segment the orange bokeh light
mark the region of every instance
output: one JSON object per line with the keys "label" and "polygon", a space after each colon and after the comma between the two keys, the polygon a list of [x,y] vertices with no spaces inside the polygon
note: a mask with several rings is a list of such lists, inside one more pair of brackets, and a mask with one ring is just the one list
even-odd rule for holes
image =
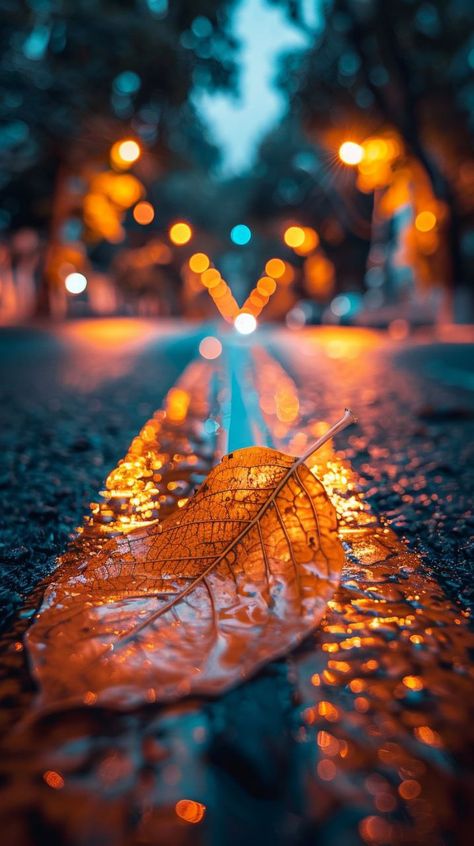
{"label": "orange bokeh light", "polygon": [[192,231],[191,227],[187,222],[179,221],[171,226],[169,232],[169,237],[173,244],[180,246],[189,242],[192,236]]}
{"label": "orange bokeh light", "polygon": [[190,402],[190,396],[188,392],[181,388],[173,387],[168,393],[166,399],[166,412],[169,419],[174,422],[181,422],[186,418]]}
{"label": "orange bokeh light", "polygon": [[43,779],[48,786],[54,789],[59,789],[63,788],[64,784],[64,779],[59,772],[48,770],[43,773]]}
{"label": "orange bokeh light", "polygon": [[221,281],[222,278],[220,273],[217,269],[213,268],[209,268],[202,273],[201,278],[202,284],[209,289],[217,287]]}
{"label": "orange bokeh light", "polygon": [[206,810],[206,806],[203,804],[193,800],[181,799],[176,804],[175,809],[177,816],[186,822],[193,824],[199,823],[204,817]]}
{"label": "orange bokeh light", "polygon": [[128,208],[139,201],[143,195],[143,185],[136,177],[130,174],[118,174],[111,171],[109,172],[100,174],[92,180],[90,186],[91,190],[88,196],[104,196],[124,209]]}
{"label": "orange bokeh light", "polygon": [[275,291],[277,286],[275,281],[272,277],[268,276],[263,276],[258,280],[257,284],[257,288],[258,292],[266,297],[270,297]]}
{"label": "orange bokeh light", "polygon": [[277,258],[273,258],[268,260],[265,266],[265,271],[267,275],[275,279],[279,279],[281,277],[285,274],[286,266],[285,262],[281,259]]}
{"label": "orange bokeh light", "polygon": [[229,289],[227,285],[224,280],[220,278],[217,280],[217,284],[213,285],[210,289],[211,296],[215,299],[219,299],[223,297],[229,293]]}
{"label": "orange bokeh light", "polygon": [[295,252],[299,255],[307,255],[313,251],[319,244],[319,236],[317,232],[310,227],[304,227],[303,230],[304,235],[304,239],[302,243],[294,248]]}
{"label": "orange bokeh light", "polygon": [[189,260],[189,266],[192,271],[196,273],[203,273],[209,268],[210,262],[209,258],[206,254],[198,252],[192,255]]}
{"label": "orange bokeh light", "polygon": [[155,214],[153,206],[148,201],[142,201],[135,206],[133,210],[133,216],[136,222],[142,225],[147,225],[151,223],[154,219]]}
{"label": "orange bokeh light", "polygon": [[418,231],[423,233],[431,231],[436,226],[437,220],[436,215],[432,211],[426,210],[417,214],[415,220],[415,226]]}

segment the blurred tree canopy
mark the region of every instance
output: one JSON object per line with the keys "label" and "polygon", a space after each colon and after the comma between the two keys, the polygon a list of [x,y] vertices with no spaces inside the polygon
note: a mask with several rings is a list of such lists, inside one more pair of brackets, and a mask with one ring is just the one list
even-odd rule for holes
{"label": "blurred tree canopy", "polygon": [[229,16],[233,0],[153,0],[0,0],[2,23],[0,62],[0,146],[2,153],[1,181],[3,225],[44,224],[50,216],[55,192],[51,190],[61,166],[107,157],[111,143],[125,132],[143,139],[150,151],[157,150],[185,160],[201,160],[205,167],[219,154],[206,140],[190,98],[193,87],[228,88],[235,84],[235,41],[229,30]]}
{"label": "blurred tree canopy", "polygon": [[260,224],[278,234],[281,241],[281,233],[290,222],[316,227],[320,245],[333,262],[343,288],[355,290],[361,287],[367,255],[370,227],[369,222],[373,199],[369,195],[361,196],[356,206],[343,193],[343,185],[335,191],[335,181],[339,176],[328,167],[327,156],[321,146],[305,136],[297,110],[292,113],[286,117],[278,128],[270,133],[262,142],[259,152],[257,170],[258,178],[252,179],[249,206],[251,214]]}
{"label": "blurred tree canopy", "polygon": [[[281,74],[281,84],[289,94],[294,112],[301,115],[312,137],[327,147],[347,137],[359,142],[384,127],[396,130],[403,142],[407,156],[416,160],[425,172],[434,196],[446,207],[445,236],[447,242],[453,283],[465,284],[469,273],[466,260],[473,261],[472,246],[474,169],[472,158],[474,126],[474,51],[472,37],[474,22],[474,4],[469,0],[400,0],[396,3],[382,0],[327,0],[323,5],[323,24],[310,49],[305,54],[288,56]],[[304,26],[304,4],[299,0],[272,0],[285,6],[291,18]]]}
{"label": "blurred tree canopy", "polygon": [[[411,296],[416,282],[427,291],[466,286],[474,265],[474,161],[472,151],[474,128],[474,4],[469,0],[322,0],[314,30],[307,24],[308,0],[266,0],[285,9],[290,20],[308,33],[307,47],[281,57],[277,83],[289,102],[287,112],[261,143],[256,162],[247,171],[227,180],[215,178],[220,155],[200,116],[197,92],[239,89],[239,49],[232,17],[236,0],[0,0],[3,27],[0,36],[0,228],[10,235],[29,226],[40,234],[35,280],[39,309],[63,315],[69,307],[63,284],[70,270],[108,275],[111,288],[120,275],[124,303],[127,286],[145,291],[150,300],[159,288],[177,313],[188,284],[189,302],[203,294],[186,269],[186,250],[170,248],[168,225],[183,216],[193,225],[193,248],[204,249],[229,278],[242,300],[271,257],[282,256],[290,269],[283,285],[287,304],[309,296],[323,309],[339,289],[375,305],[382,292],[371,290],[371,279],[386,286],[385,302]],[[295,251],[285,240],[285,228],[293,224],[312,229],[313,247]],[[124,166],[112,154],[122,141],[138,142],[139,155]],[[235,223],[250,224],[253,236],[245,249],[231,242],[230,232]],[[362,152],[359,162],[343,162],[340,144],[349,141]],[[141,202],[153,211],[147,225],[137,216]],[[277,316],[286,314],[282,298]]]}

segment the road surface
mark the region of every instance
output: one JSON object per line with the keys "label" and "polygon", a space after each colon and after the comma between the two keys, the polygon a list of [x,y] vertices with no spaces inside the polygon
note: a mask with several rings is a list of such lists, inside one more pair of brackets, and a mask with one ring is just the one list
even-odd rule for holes
{"label": "road surface", "polygon": [[[111,779],[118,784],[107,820],[103,806],[94,809],[104,843],[259,843],[266,838],[277,844],[342,843],[461,843],[469,773],[459,743],[449,740],[450,726],[457,723],[467,744],[471,730],[462,704],[467,664],[455,648],[457,624],[463,629],[472,601],[472,571],[469,567],[469,545],[472,528],[474,381],[472,346],[466,341],[442,341],[421,335],[400,344],[370,330],[312,329],[295,332],[269,327],[247,340],[223,335],[224,351],[216,414],[202,412],[226,437],[216,440],[215,453],[255,443],[271,443],[296,454],[321,421],[333,422],[348,405],[359,415],[359,426],[339,440],[335,472],[344,478],[353,474],[359,496],[377,521],[372,542],[390,526],[395,532],[391,556],[401,556],[398,537],[420,554],[421,581],[406,584],[405,599],[429,586],[429,608],[420,600],[420,630],[411,628],[412,652],[393,653],[406,631],[397,617],[394,644],[386,631],[382,647],[369,643],[363,672],[378,686],[385,654],[393,654],[385,681],[400,672],[409,690],[392,711],[359,695],[348,705],[345,691],[361,692],[361,670],[348,612],[335,609],[326,622],[319,645],[285,662],[275,662],[261,675],[216,703],[112,722],[110,732],[90,722],[102,716],[64,718],[55,741],[52,724],[30,741],[46,762],[54,744],[63,743],[63,758],[45,771],[42,798],[30,794],[40,761],[29,762],[21,749],[22,803],[14,791],[6,797],[18,810],[7,815],[15,843],[43,842],[53,831],[59,842],[70,842],[79,788],[88,803],[108,778],[82,762],[71,784],[73,802],[47,798],[62,786],[65,748],[70,756],[79,733],[87,737],[95,763],[102,754]],[[123,501],[99,503],[103,482],[141,428],[197,356],[200,339],[218,328],[118,320],[86,321],[50,330],[7,330],[2,333],[2,452],[7,461],[0,488],[5,525],[2,533],[5,646],[12,650],[11,620],[20,611],[19,628],[28,624],[28,599],[35,584],[51,570],[94,500],[92,527],[124,519]],[[440,617],[449,646],[443,654],[431,646],[415,676],[416,651]],[[30,697],[26,672],[19,694],[11,680],[16,668],[5,662],[3,688],[12,700]],[[20,821],[19,807],[39,815],[39,834]],[[147,748],[145,769],[131,766],[138,746]],[[346,577],[346,592],[361,586],[363,570]],[[179,810],[176,797],[182,794],[183,771],[191,804]],[[193,376],[187,388],[202,403],[205,393]],[[390,602],[404,593],[393,572]],[[456,675],[438,676],[440,666],[457,664]],[[325,698],[314,699],[316,681],[327,688]],[[345,663],[330,658],[340,647],[347,651]],[[431,719],[441,720],[444,734],[430,729]],[[328,666],[320,668],[318,654],[330,653]],[[350,600],[368,613],[365,598]],[[198,372],[221,364],[201,361]],[[331,682],[332,671],[352,674]],[[367,737],[354,746],[353,730]],[[344,633],[341,647],[334,639],[337,628]],[[389,696],[400,697],[399,687],[391,685]],[[369,735],[380,738],[371,753]],[[355,540],[347,541],[357,561]],[[412,751],[414,741],[428,753]],[[447,840],[454,819],[458,830]],[[388,723],[397,714],[398,729]],[[341,756],[341,772],[333,763]]]}

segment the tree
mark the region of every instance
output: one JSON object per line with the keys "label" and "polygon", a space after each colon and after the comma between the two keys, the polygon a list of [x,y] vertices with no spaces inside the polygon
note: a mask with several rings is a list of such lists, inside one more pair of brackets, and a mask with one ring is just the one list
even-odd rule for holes
{"label": "tree", "polygon": [[[116,139],[129,134],[141,140],[152,158],[162,157],[161,168],[172,159],[217,156],[216,150],[202,140],[197,141],[199,121],[189,98],[194,88],[203,83],[211,87],[232,87],[235,75],[234,53],[236,46],[227,26],[233,0],[180,0],[169,4],[164,0],[102,0],[99,9],[93,0],[59,0],[55,3],[0,0],[2,27],[0,67],[0,116],[3,126],[0,136],[4,153],[1,174],[3,224],[12,229],[29,224],[42,229],[50,243],[61,237],[60,229],[68,215],[75,216],[84,186],[78,185],[85,171],[107,162],[110,146]],[[180,136],[176,138],[176,125],[181,121]]]}
{"label": "tree", "polygon": [[[472,226],[474,207],[472,198],[472,154],[473,118],[471,36],[474,19],[474,8],[468,0],[461,0],[454,4],[448,0],[386,2],[371,0],[362,4],[354,0],[334,0],[324,5],[324,25],[306,56],[287,65],[285,85],[291,92],[294,108],[301,109],[312,132],[323,142],[333,132],[351,132],[357,141],[386,127],[394,129],[402,139],[407,156],[415,159],[425,172],[434,196],[446,211],[443,230],[450,256],[450,285],[459,287],[466,286],[471,272],[461,248],[463,234]],[[294,18],[302,17],[301,3],[286,4]]]}

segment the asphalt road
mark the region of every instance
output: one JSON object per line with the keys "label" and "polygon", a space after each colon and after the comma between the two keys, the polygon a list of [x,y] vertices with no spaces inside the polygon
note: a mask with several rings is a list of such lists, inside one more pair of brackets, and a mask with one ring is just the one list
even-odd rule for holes
{"label": "asphalt road", "polygon": [[[421,673],[424,694],[403,690],[391,709],[354,695],[347,676],[335,686],[312,687],[323,656],[330,659],[345,615],[326,625],[323,638],[285,660],[273,662],[254,678],[214,701],[184,702],[171,709],[112,714],[93,708],[57,714],[15,737],[6,732],[1,771],[0,818],[7,846],[101,842],[105,846],[258,844],[271,841],[276,846],[407,844],[446,846],[469,841],[469,720],[466,716],[468,668],[456,644],[457,610],[442,611],[431,578],[465,615],[472,608],[472,526],[474,387],[472,343],[418,335],[399,343],[371,330],[316,329],[295,332],[265,327],[247,340],[223,336],[231,403],[219,409],[226,420],[228,450],[266,441],[264,394],[282,406],[271,427],[281,447],[297,453],[298,426],[336,421],[345,405],[355,410],[360,422],[337,440],[337,450],[355,473],[362,495],[376,514],[422,555],[424,572],[417,588],[435,597],[427,633],[448,613],[450,625],[440,624],[440,647],[425,653],[424,665],[411,650],[409,670]],[[219,327],[113,320],[73,323],[53,329],[10,329],[0,333],[2,471],[0,476],[2,625],[6,631],[0,663],[0,696],[6,725],[29,710],[33,689],[20,638],[30,619],[35,584],[48,575],[101,489],[105,478],[190,362],[197,356],[200,339]],[[391,658],[390,672],[372,671],[375,692],[403,674],[403,619],[391,645],[390,632],[371,658],[356,644],[344,654],[353,669],[353,684],[370,683],[370,667]],[[185,811],[187,822],[175,812],[176,792],[209,807],[203,826],[189,825],[189,815],[201,813],[195,801]],[[417,730],[426,732],[435,718],[443,727],[444,751],[414,739]],[[346,770],[332,783],[329,742],[343,753],[350,746]],[[318,690],[341,711],[335,724],[315,710]],[[246,390],[246,368],[252,359],[255,390]],[[417,801],[403,790],[420,790],[420,778],[424,792]],[[324,746],[316,769],[316,736]],[[362,604],[372,601],[361,580]],[[380,784],[391,793],[376,798]],[[351,616],[343,631],[352,636]],[[299,677],[312,689],[305,693]]]}
{"label": "asphalt road", "polygon": [[[7,625],[35,584],[52,567],[100,489],[106,475],[124,453],[133,436],[154,411],[189,361],[197,355],[200,338],[217,328],[117,319],[73,323],[55,328],[5,329],[0,333],[1,446],[0,497],[1,512],[0,547],[2,625]],[[360,474],[360,484],[375,510],[419,551],[450,597],[464,608],[471,608],[473,592],[469,560],[473,529],[472,499],[473,481],[472,438],[474,426],[474,345],[453,340],[441,342],[424,334],[398,343],[370,330],[311,329],[292,332],[278,329],[264,329],[248,342],[261,345],[278,358],[299,387],[303,386],[321,419],[335,419],[347,404],[355,409],[359,417],[359,427],[349,438],[346,454]]]}

